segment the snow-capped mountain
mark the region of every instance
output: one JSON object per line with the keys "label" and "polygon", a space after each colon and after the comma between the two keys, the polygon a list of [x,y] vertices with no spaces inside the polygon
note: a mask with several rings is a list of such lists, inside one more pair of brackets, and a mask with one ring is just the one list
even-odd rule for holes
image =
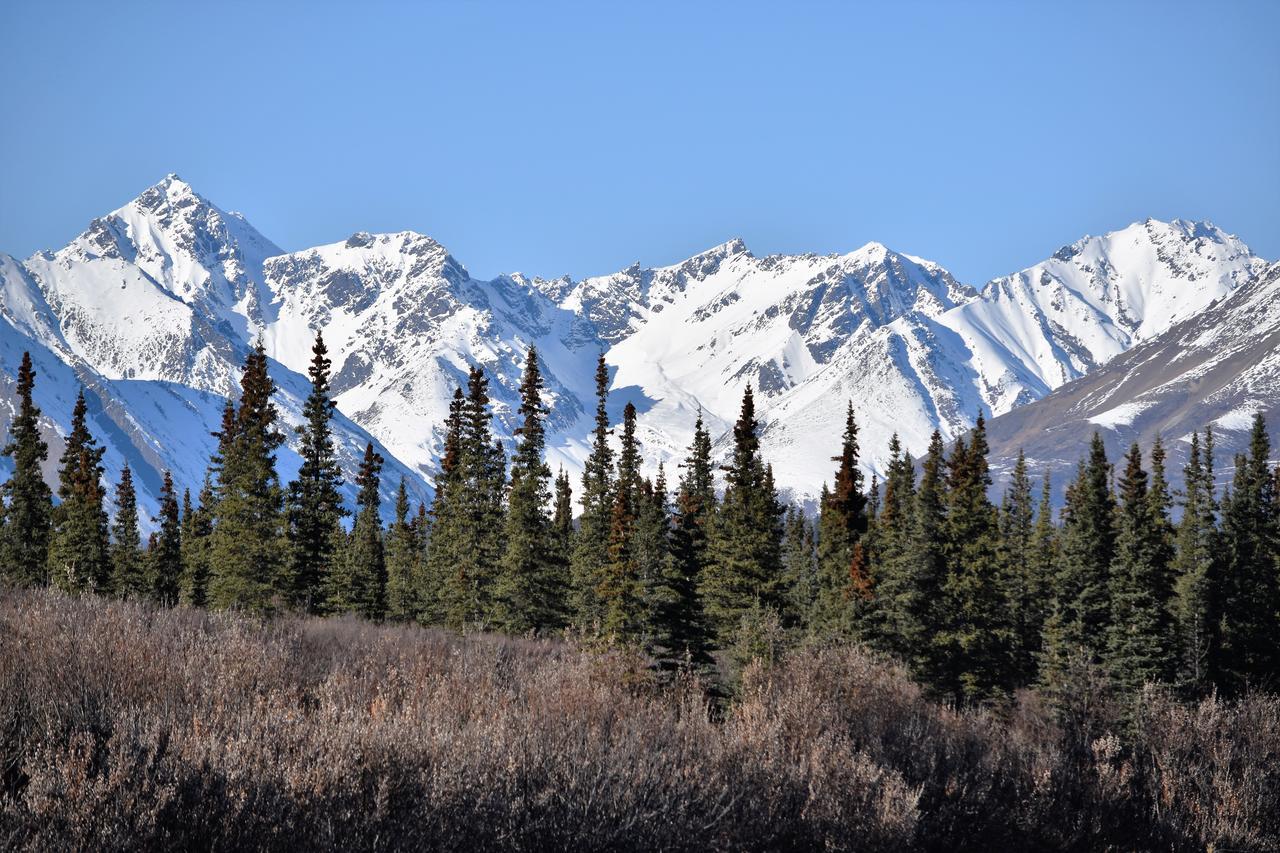
{"label": "snow-capped mountain", "polygon": [[1039,400],[994,420],[988,429],[994,455],[1007,461],[1022,447],[1037,470],[1052,469],[1060,483],[1069,477],[1095,431],[1102,435],[1113,460],[1136,440],[1146,450],[1158,434],[1169,450],[1171,479],[1179,479],[1191,432],[1213,426],[1216,437],[1219,482],[1230,480],[1232,455],[1245,449],[1254,414],[1261,411],[1273,432],[1280,423],[1280,266],[1277,262],[1215,304],[1175,324],[1170,330],[1121,354],[1102,367]]}
{"label": "snow-capped mountain", "polygon": [[[78,387],[86,389],[94,431],[107,448],[104,464],[113,483],[125,461],[136,471],[141,509],[148,518],[154,509],[163,471],[171,470],[179,486],[198,492],[214,441],[212,434],[227,396],[238,394],[239,369],[249,346],[262,329],[273,298],[263,284],[263,262],[281,251],[238,215],[225,213],[172,174],[125,206],[99,219],[61,251],[40,253],[22,263],[0,254],[0,369],[5,377],[3,420],[7,423],[13,408],[12,384],[23,350],[31,350],[37,371],[37,402],[48,422],[51,464],[55,466]],[[367,441],[373,440],[388,460],[383,483],[389,495],[402,475],[416,498],[425,500],[430,492],[420,476],[404,467],[378,440],[345,416],[338,417],[336,438],[345,468],[353,473]],[[272,374],[279,387],[278,404],[286,424],[298,425],[309,384],[301,374],[277,365]],[[282,477],[296,470],[298,457],[286,448],[279,459]]]}
{"label": "snow-capped mountain", "polygon": [[846,401],[855,403],[867,470],[880,469],[892,432],[917,454],[937,427],[948,439],[970,428],[977,414],[998,415],[1039,399],[1255,281],[1266,266],[1237,239],[1206,223],[1149,221],[1074,243],[1040,264],[977,289],[959,282],[940,265],[872,243],[845,255],[754,255],[736,238],[672,266],[641,268],[579,280],[512,275],[478,281],[435,240],[412,232],[354,235],[340,242],[286,254],[237,214],[225,212],[173,175],[100,220],[64,248],[19,262],[0,255],[0,368],[11,379],[23,348],[34,350],[45,414],[64,431],[77,384],[90,388],[113,474],[124,459],[149,466],[144,487],[170,467],[183,485],[198,488],[222,399],[233,392],[245,350],[261,337],[272,359],[285,419],[297,421],[314,329],[323,329],[334,364],[340,435],[348,468],[370,435],[388,456],[387,487],[404,475],[419,498],[426,495],[437,464],[448,400],[472,363],[482,365],[490,379],[499,436],[511,447],[522,362],[528,345],[539,347],[551,404],[549,460],[576,473],[588,447],[595,359],[603,352],[612,372],[611,411],[636,403],[646,456],[652,465],[682,457],[699,410],[715,435],[725,436],[736,417],[744,385],[754,385],[764,430],[763,445],[780,485],[796,499],[811,500],[829,477]]}
{"label": "snow-capped mountain", "polygon": [[1057,251],[1051,258],[1021,272],[989,282],[980,297],[948,315],[943,322],[962,337],[993,413],[1000,414],[1040,397],[1070,380],[1083,376],[1138,343],[1152,339],[1182,319],[1190,318],[1259,274],[1266,265],[1243,242],[1208,223],[1148,220],[1100,237],[1086,237]]}

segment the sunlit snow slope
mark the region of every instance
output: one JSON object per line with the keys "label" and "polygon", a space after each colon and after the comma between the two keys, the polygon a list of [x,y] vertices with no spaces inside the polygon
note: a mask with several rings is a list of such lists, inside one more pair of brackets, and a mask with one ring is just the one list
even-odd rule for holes
{"label": "sunlit snow slope", "polygon": [[[482,366],[491,380],[499,436],[512,447],[521,366],[528,345],[537,345],[548,382],[550,462],[576,474],[587,450],[595,359],[603,352],[611,371],[611,411],[616,419],[627,401],[640,410],[640,435],[651,466],[682,457],[699,410],[723,447],[747,383],[756,388],[766,450],[779,484],[795,499],[811,500],[829,477],[845,405],[852,399],[861,426],[865,466],[879,470],[892,432],[918,454],[935,428],[950,438],[970,428],[977,414],[999,415],[1039,399],[1214,305],[1259,276],[1266,265],[1242,243],[1209,223],[1148,221],[1064,247],[1043,263],[976,288],[958,282],[940,265],[872,243],[845,255],[754,255],[736,238],[670,267],[640,267],[582,280],[511,275],[479,281],[432,238],[412,232],[355,235],[327,245],[285,254],[239,215],[223,211],[172,174],[124,207],[95,221],[65,248],[20,261],[0,255],[1,422],[12,407],[12,379],[23,349],[32,349],[51,437],[65,429],[78,385],[87,387],[113,479],[124,460],[140,470],[148,512],[164,468],[193,490],[198,489],[222,399],[233,392],[245,351],[260,337],[271,357],[285,420],[297,422],[314,329],[323,329],[333,358],[341,444],[348,472],[371,436],[388,458],[387,489],[404,476],[418,499],[427,497],[436,468],[448,400],[472,363]],[[286,451],[281,464],[286,476],[297,460]]]}

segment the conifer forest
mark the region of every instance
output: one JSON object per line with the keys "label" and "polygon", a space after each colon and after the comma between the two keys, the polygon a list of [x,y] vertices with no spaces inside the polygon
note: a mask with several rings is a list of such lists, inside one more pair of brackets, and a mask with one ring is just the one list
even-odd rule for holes
{"label": "conifer forest", "polygon": [[[1160,440],[1110,460],[1098,436],[1073,473],[1061,512],[1053,511],[1048,475],[1020,459],[1002,494],[994,495],[983,421],[948,446],[937,432],[919,460],[893,442],[887,473],[863,480],[855,400],[829,434],[833,470],[815,518],[781,501],[759,443],[752,388],[745,387],[730,451],[717,461],[701,420],[680,468],[645,476],[630,403],[617,424],[607,417],[608,373],[600,357],[592,448],[579,483],[544,462],[545,391],[536,349],[526,351],[515,447],[494,439],[485,372],[474,367],[450,405],[445,444],[431,505],[412,505],[401,482],[388,525],[379,499],[382,459],[370,444],[356,476],[357,505],[345,507],[331,429],[330,359],[316,334],[297,479],[280,482],[274,455],[285,439],[262,346],[247,353],[237,399],[227,401],[202,487],[195,496],[166,476],[159,511],[144,542],[130,470],[106,484],[81,395],[51,487],[29,357],[16,377],[17,409],[5,451],[14,468],[3,489],[0,703],[0,843],[42,838],[56,846],[255,846],[384,847],[552,846],[957,849],[956,826],[973,831],[972,846],[1086,847],[1119,837],[1127,847],[1273,849],[1280,840],[1280,703],[1273,695],[1280,673],[1280,482],[1261,415],[1225,486],[1219,489],[1212,429],[1196,432],[1176,495]],[[237,707],[238,723],[182,717],[182,702],[213,716],[213,698]],[[341,717],[348,743],[322,748],[311,740]],[[599,803],[583,805],[565,786],[604,784]],[[249,737],[231,757],[208,752],[214,741]],[[479,741],[444,747],[438,725]],[[1257,739],[1258,751],[1229,754],[1234,737]],[[547,738],[535,756],[506,738]]]}

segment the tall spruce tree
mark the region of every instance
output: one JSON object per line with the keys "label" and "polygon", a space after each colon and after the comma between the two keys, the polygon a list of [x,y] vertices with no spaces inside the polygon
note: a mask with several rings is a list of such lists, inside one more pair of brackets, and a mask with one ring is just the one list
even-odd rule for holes
{"label": "tall spruce tree", "polygon": [[367,445],[357,476],[357,510],[351,532],[328,577],[326,592],[326,605],[332,613],[355,613],[378,621],[385,616],[387,577],[380,506],[380,475],[384,460],[374,449],[370,441]]}
{"label": "tall spruce tree", "polygon": [[0,532],[0,568],[11,583],[28,586],[46,583],[48,578],[47,561],[51,520],[51,491],[43,477],[40,464],[48,459],[48,449],[39,432],[40,409],[34,404],[32,397],[36,375],[29,353],[24,351],[17,379],[17,412],[10,424],[10,440],[1,452],[13,460],[13,473],[3,487],[3,495],[7,504],[4,527]]}
{"label": "tall spruce tree", "polygon": [[130,467],[126,464],[122,470],[115,496],[116,512],[112,528],[113,540],[111,547],[112,567],[112,589],[116,595],[128,598],[146,597],[151,591],[147,582],[144,559],[141,549],[136,492]]}
{"label": "tall spruce tree", "polygon": [[1100,434],[1092,436],[1088,458],[1080,463],[1075,480],[1068,486],[1063,514],[1059,568],[1055,575],[1052,608],[1046,623],[1040,676],[1042,681],[1059,695],[1072,689],[1075,677],[1085,667],[1101,663],[1106,652],[1111,614],[1109,591],[1110,568],[1116,557],[1115,502],[1110,487],[1111,469]]}
{"label": "tall spruce tree", "polygon": [[332,570],[336,549],[342,540],[341,520],[345,513],[340,492],[342,478],[332,435],[331,419],[336,406],[330,395],[331,362],[321,332],[317,331],[308,372],[312,387],[302,409],[305,422],[296,427],[301,462],[296,479],[289,483],[287,497],[287,525],[289,545],[289,573],[294,604],[308,611],[318,612],[324,609],[323,594],[328,573]]}
{"label": "tall spruce tree", "polygon": [[556,564],[555,543],[547,507],[551,500],[551,470],[544,460],[546,408],[542,398],[544,388],[536,350],[531,346],[527,352],[521,386],[521,405],[518,411],[523,419],[516,431],[519,441],[512,460],[506,523],[505,547],[495,588],[495,624],[502,629],[517,634],[532,631],[544,632],[559,628],[566,590],[560,586],[561,576]]}
{"label": "tall spruce tree", "polygon": [[1012,682],[1019,687],[1034,681],[1043,623],[1043,601],[1047,591],[1040,582],[1035,551],[1037,527],[1031,482],[1025,454],[1020,450],[1000,508],[1000,557],[1013,626],[1012,649]]}
{"label": "tall spruce tree", "polygon": [[405,622],[417,619],[421,611],[422,581],[421,577],[422,549],[417,526],[409,516],[410,506],[405,481],[402,476],[397,490],[393,521],[386,533],[385,543],[387,618],[394,621]]}
{"label": "tall spruce tree", "polygon": [[104,591],[110,586],[110,553],[107,515],[104,507],[105,491],[102,482],[104,448],[98,447],[88,428],[86,399],[81,388],[73,411],[71,428],[60,463],[58,495],[62,502],[52,510],[52,527],[49,543],[49,575],[56,585],[69,592]]}
{"label": "tall spruce tree", "polygon": [[865,559],[870,567],[872,596],[868,614],[858,631],[860,637],[883,651],[902,653],[897,624],[904,615],[899,607],[911,588],[905,563],[910,537],[915,496],[915,465],[909,454],[903,450],[896,432],[891,437],[888,449],[889,458],[882,501],[877,487],[874,497],[878,505],[864,540]]}
{"label": "tall spruce tree", "polygon": [[601,629],[605,635],[624,641],[638,640],[644,627],[642,608],[642,589],[636,539],[638,519],[643,498],[638,442],[635,434],[637,413],[633,404],[628,403],[624,409],[623,426],[607,544],[607,561],[595,592],[601,607]]}
{"label": "tall spruce tree", "polygon": [[858,432],[852,404],[848,403],[841,452],[833,461],[839,462],[833,488],[821,501],[818,537],[818,559],[819,579],[817,603],[815,610],[815,628],[821,633],[846,636],[852,635],[863,614],[859,612],[867,590],[854,590],[853,553],[867,529],[866,503],[859,466]]}
{"label": "tall spruce tree", "polygon": [[699,411],[691,444],[678,485],[672,524],[671,539],[672,558],[668,565],[669,577],[667,588],[670,594],[658,613],[663,635],[675,661],[688,661],[694,667],[704,667],[710,664],[711,639],[700,592],[702,579],[709,561],[709,538],[716,511],[716,499],[711,458],[711,439]]}
{"label": "tall spruce tree", "polygon": [[207,472],[198,498],[199,503],[192,507],[189,491],[184,492],[184,505],[181,546],[183,558],[183,573],[179,596],[181,603],[195,607],[207,606],[210,570],[209,557],[209,547],[212,530],[212,515],[211,508],[214,502],[214,490],[211,472]]}
{"label": "tall spruce tree", "polygon": [[1046,470],[1042,482],[1041,493],[1029,549],[1029,584],[1035,595],[1019,610],[1018,619],[1023,631],[1019,640],[1019,655],[1014,661],[1023,687],[1040,681],[1040,665],[1044,652],[1044,629],[1051,610],[1053,584],[1060,556],[1059,532],[1053,517],[1051,476]]}
{"label": "tall spruce tree", "polygon": [[1183,691],[1193,696],[1203,696],[1211,690],[1214,679],[1212,665],[1218,657],[1216,649],[1221,597],[1221,552],[1212,458],[1213,433],[1206,429],[1203,453],[1199,433],[1193,431],[1187,463],[1184,468],[1182,514],[1176,533],[1176,547],[1173,569],[1175,580],[1174,616],[1176,624],[1178,654],[1176,679]]}
{"label": "tall spruce tree", "polygon": [[561,467],[554,484],[553,512],[551,528],[551,565],[554,587],[560,591],[557,596],[559,611],[554,620],[557,625],[567,625],[572,615],[570,597],[572,588],[571,565],[575,533],[572,500],[572,487],[568,473]]}
{"label": "tall spruce tree", "polygon": [[703,577],[703,597],[709,622],[722,647],[730,646],[743,625],[744,619],[757,614],[781,614],[786,606],[786,587],[781,568],[782,508],[771,486],[772,478],[761,457],[753,394],[749,384],[744,391],[741,413],[733,431],[733,448],[730,462],[725,468],[726,487],[710,540],[709,563]]}
{"label": "tall spruce tree", "polygon": [[641,486],[633,540],[633,548],[640,590],[639,633],[652,651],[669,658],[678,653],[670,641],[663,616],[664,608],[675,592],[669,588],[671,552],[671,522],[668,489],[664,467],[660,462],[656,478],[652,481],[646,478]]}
{"label": "tall spruce tree", "polygon": [[259,612],[273,610],[286,592],[282,492],[275,468],[275,454],[285,437],[277,428],[278,412],[271,400],[275,387],[268,373],[268,360],[261,340],[247,355],[242,374],[240,403],[229,420],[224,418],[218,457],[217,488],[209,546],[210,579],[208,593],[209,604],[218,609],[236,608]]}
{"label": "tall spruce tree", "polygon": [[959,701],[981,701],[1001,695],[1012,687],[1012,660],[1014,628],[999,551],[999,521],[997,511],[987,496],[991,483],[987,459],[988,451],[984,418],[980,413],[967,442],[957,441],[948,464],[948,486],[946,492],[946,521],[944,534],[946,567],[943,589],[945,628],[935,639],[945,659],[945,689]]}
{"label": "tall spruce tree", "polygon": [[1275,478],[1269,466],[1270,444],[1264,419],[1259,412],[1253,420],[1248,455],[1237,455],[1231,495],[1223,500],[1221,537],[1223,558],[1218,615],[1218,639],[1214,669],[1219,688],[1233,696],[1251,687],[1267,689],[1280,681],[1280,572],[1277,568],[1278,535]]}
{"label": "tall spruce tree", "polygon": [[[788,596],[787,612],[796,625],[815,631],[819,630],[816,617],[819,604],[820,588],[817,547],[814,534],[814,526],[799,507],[789,506],[785,512],[783,524],[783,569]],[[824,500],[830,499],[824,484],[823,492]]]}
{"label": "tall spruce tree", "polygon": [[[893,570],[886,575],[882,590],[882,610],[885,622],[885,646],[905,660],[918,678],[936,686],[944,681],[944,662],[937,642],[944,624],[943,586],[946,576],[945,528],[946,520],[946,461],[941,434],[935,430],[923,462],[920,483],[914,491],[902,533],[902,552]],[[898,472],[897,477],[902,478],[906,472]]]}
{"label": "tall spruce tree", "polygon": [[154,599],[163,605],[172,606],[178,603],[183,573],[183,563],[181,547],[181,519],[179,506],[171,473],[165,470],[159,500],[159,515],[153,519],[158,526],[157,535],[150,556],[150,591]]}
{"label": "tall spruce tree", "polygon": [[1143,468],[1140,448],[1135,441],[1126,456],[1124,470],[1119,483],[1116,546],[1110,580],[1111,617],[1107,639],[1106,662],[1114,682],[1123,690],[1136,691],[1147,682],[1164,681],[1171,678],[1174,660],[1174,628],[1170,609],[1169,554],[1165,546],[1167,517],[1149,490],[1147,473]]}
{"label": "tall spruce tree", "polygon": [[572,607],[577,625],[585,628],[601,622],[604,617],[604,609],[599,590],[608,566],[609,541],[614,509],[613,453],[609,440],[611,432],[607,409],[609,374],[603,353],[598,358],[595,380],[597,402],[591,451],[584,465],[580,501],[582,508],[571,564],[572,588]]}
{"label": "tall spruce tree", "polygon": [[504,547],[505,526],[503,500],[506,483],[506,460],[501,445],[492,438],[488,382],[480,367],[472,367],[468,377],[468,391],[458,410],[456,462],[444,477],[451,478],[445,488],[445,504],[438,506],[444,516],[437,516],[433,534],[433,571],[439,579],[439,607],[446,625],[455,628],[492,622],[496,615],[494,588]]}
{"label": "tall spruce tree", "polygon": [[461,570],[459,548],[465,534],[466,519],[463,513],[463,491],[466,486],[462,457],[462,439],[464,395],[459,387],[455,392],[449,408],[439,472],[435,481],[435,494],[430,517],[430,541],[426,546],[426,587],[424,591],[423,616],[425,621],[460,628],[467,617],[464,597],[460,594],[466,588],[466,579],[459,574]]}

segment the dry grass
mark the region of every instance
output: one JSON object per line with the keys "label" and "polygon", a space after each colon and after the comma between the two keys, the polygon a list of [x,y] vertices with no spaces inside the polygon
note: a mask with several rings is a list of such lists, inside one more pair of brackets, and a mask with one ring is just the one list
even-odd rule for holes
{"label": "dry grass", "polygon": [[26,849],[477,849],[1153,849],[1278,849],[1280,836],[1280,702],[1271,697],[1185,706],[1152,692],[1143,697],[1128,739],[1105,717],[1064,731],[1033,694],[1001,713],[957,713],[930,702],[900,670],[853,647],[797,653],[771,669],[749,669],[738,699],[723,714],[712,714],[696,682],[660,685],[635,655],[582,653],[572,646],[336,621],[285,619],[270,622],[33,592],[4,592],[0,617],[0,847]]}

